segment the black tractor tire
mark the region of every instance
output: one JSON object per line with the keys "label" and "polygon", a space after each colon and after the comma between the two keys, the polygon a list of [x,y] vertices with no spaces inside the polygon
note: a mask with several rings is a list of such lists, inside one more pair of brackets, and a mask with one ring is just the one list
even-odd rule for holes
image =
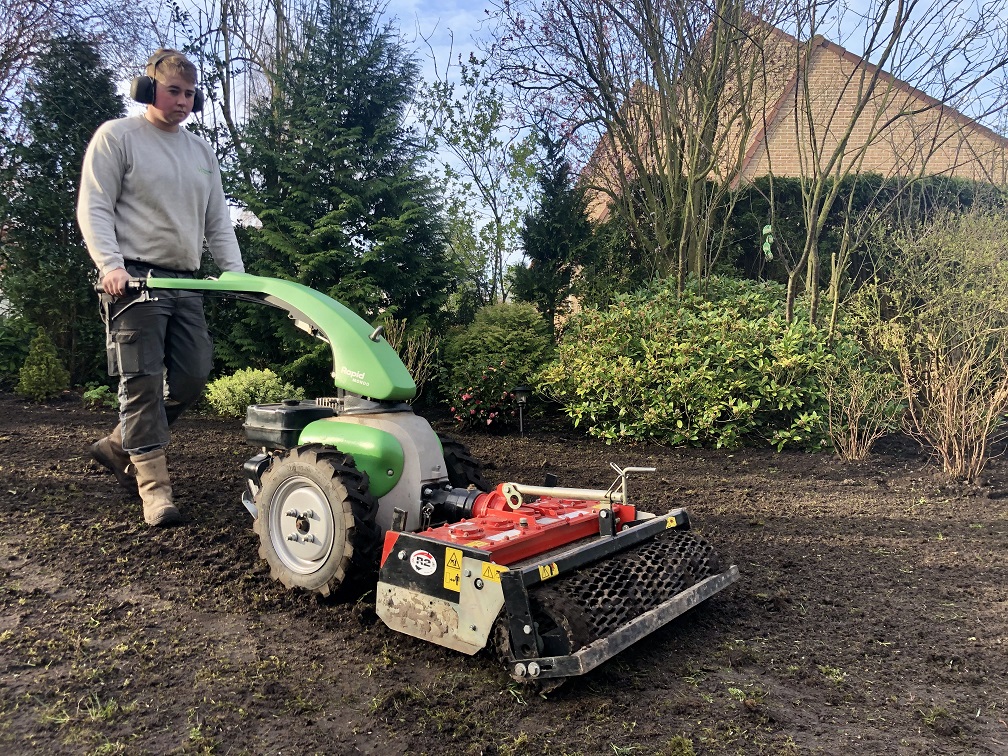
{"label": "black tractor tire", "polygon": [[328,596],[334,593],[349,576],[360,576],[373,573],[377,566],[380,543],[380,530],[375,522],[378,500],[370,493],[368,475],[356,469],[353,456],[317,443],[298,447],[276,456],[262,476],[260,489],[254,498],[258,512],[253,528],[260,538],[259,555],[269,563],[272,577],[289,588],[300,588]]}
{"label": "black tractor tire", "polygon": [[483,475],[482,465],[475,459],[464,445],[450,438],[439,436],[441,442],[446,469],[450,484],[456,488],[467,488],[471,486],[480,491],[487,492],[493,489],[493,485],[486,480]]}

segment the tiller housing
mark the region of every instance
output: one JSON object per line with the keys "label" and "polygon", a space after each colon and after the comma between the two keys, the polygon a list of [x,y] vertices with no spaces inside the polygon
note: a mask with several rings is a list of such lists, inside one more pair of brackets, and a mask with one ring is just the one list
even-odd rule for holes
{"label": "tiller housing", "polygon": [[583,674],[738,579],[737,567],[723,568],[712,546],[691,532],[688,514],[679,508],[657,516],[639,510],[627,497],[630,476],[654,471],[643,468],[616,469],[618,477],[607,490],[560,488],[552,478],[540,487],[507,482],[491,488],[464,446],[440,437],[407,403],[417,393],[413,379],[382,333],[335,300],[294,282],[226,272],[216,279],[147,278],[140,296],[156,297],[158,288],[198,289],[285,309],[298,327],[332,346],[336,392],[334,398],[250,406],[246,416],[245,435],[262,450],[244,464],[247,486],[241,500],[252,515],[262,557],[269,563],[272,575],[286,585],[330,595],[351,575],[369,575],[378,566],[376,613],[392,629],[471,655],[490,646],[501,655],[515,680],[545,680]]}

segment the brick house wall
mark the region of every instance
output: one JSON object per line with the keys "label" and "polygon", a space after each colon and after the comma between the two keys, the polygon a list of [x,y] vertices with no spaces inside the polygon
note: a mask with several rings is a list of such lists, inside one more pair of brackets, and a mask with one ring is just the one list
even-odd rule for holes
{"label": "brick house wall", "polygon": [[[842,171],[875,172],[887,177],[942,174],[1003,185],[1008,184],[1008,139],[890,75],[875,68],[838,45],[819,37],[809,46],[806,70],[816,142],[825,160],[847,129],[851,129]],[[798,40],[771,26],[759,54],[765,66],[749,96],[752,103],[762,103],[762,112],[751,113],[752,125],[747,129],[736,121],[727,133],[723,155],[745,154],[741,163],[726,163],[721,173],[735,186],[771,173],[780,177],[798,177],[812,174],[811,132],[805,112],[796,61],[805,54]],[[584,172],[596,182],[619,186],[617,163],[625,170],[628,162],[615,146],[611,135],[604,136]],[[851,127],[860,83],[877,72],[879,77],[872,100]],[[588,191],[589,217],[602,221],[608,213],[607,198],[599,191]],[[630,100],[652,108],[651,99],[635,91]]]}

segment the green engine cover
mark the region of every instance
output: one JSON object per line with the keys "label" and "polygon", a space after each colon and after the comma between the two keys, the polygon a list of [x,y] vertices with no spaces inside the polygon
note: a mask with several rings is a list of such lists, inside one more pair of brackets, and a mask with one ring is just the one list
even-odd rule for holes
{"label": "green engine cover", "polygon": [[341,303],[315,290],[292,281],[250,275],[242,273],[223,272],[218,279],[147,278],[148,289],[184,289],[235,295],[242,299],[260,302],[285,310],[300,328],[330,345],[333,356],[333,377],[336,387],[375,400],[408,401],[416,395],[416,384],[394,349],[362,318]]}
{"label": "green engine cover", "polygon": [[304,428],[299,437],[299,444],[320,443],[353,455],[358,469],[367,473],[370,479],[370,492],[379,498],[391,491],[399,481],[403,473],[405,460],[402,444],[391,433],[366,425],[343,422],[337,417],[314,420]]}

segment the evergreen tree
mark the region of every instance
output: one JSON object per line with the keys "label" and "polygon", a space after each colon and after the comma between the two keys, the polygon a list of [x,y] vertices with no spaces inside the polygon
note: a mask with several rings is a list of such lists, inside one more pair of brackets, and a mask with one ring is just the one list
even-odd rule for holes
{"label": "evergreen tree", "polygon": [[0,290],[14,310],[45,330],[51,337],[75,385],[95,377],[105,363],[104,332],[97,314],[92,265],[74,216],[84,151],[92,134],[103,121],[123,115],[122,98],[116,94],[111,72],[103,66],[94,45],[73,33],[53,40],[37,61],[21,112],[30,138],[22,143],[7,142],[4,150],[12,159],[0,178],[8,204],[6,226],[0,240]]}
{"label": "evergreen tree", "polygon": [[[380,7],[369,0],[328,0],[308,34],[303,55],[285,70],[278,96],[255,109],[244,133],[254,183],[239,190],[239,197],[261,222],[261,227],[242,230],[246,269],[257,274],[294,280],[329,294],[369,320],[384,312],[414,323],[439,311],[448,296],[450,282],[438,196],[421,170],[428,154],[405,120],[418,81],[418,66],[391,26],[380,19]],[[287,328],[248,310],[229,334],[237,352],[225,356],[235,366],[261,352],[263,362],[289,366],[287,377],[307,387],[329,359],[328,347],[318,345],[312,358],[297,359],[307,348],[302,338],[294,342]],[[263,336],[275,337],[263,352]]]}
{"label": "evergreen tree", "polygon": [[594,241],[592,225],[587,217],[587,204],[584,192],[573,180],[570,165],[563,153],[562,146],[549,138],[542,138],[547,152],[537,176],[540,192],[535,208],[526,215],[522,238],[528,266],[516,266],[514,270],[514,293],[519,300],[535,304],[547,322],[550,333],[554,334],[556,317],[569,311],[568,299],[572,292],[572,279],[578,267],[591,257]]}

